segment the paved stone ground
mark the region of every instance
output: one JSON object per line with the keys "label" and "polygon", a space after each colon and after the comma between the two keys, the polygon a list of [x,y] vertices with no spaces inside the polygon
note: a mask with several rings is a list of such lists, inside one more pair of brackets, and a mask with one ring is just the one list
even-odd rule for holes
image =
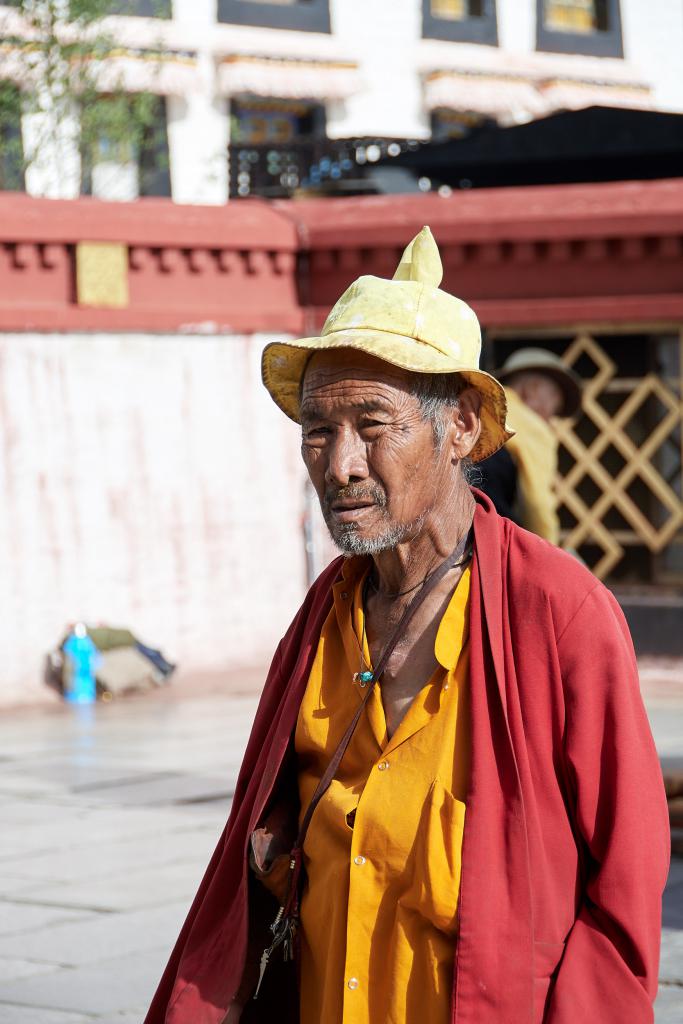
{"label": "paved stone ground", "polygon": [[[154,695],[91,708],[45,707],[3,713],[0,725],[0,1020],[3,1024],[141,1024],[144,1013],[207,861],[227,816],[233,785],[256,704],[256,681],[262,674],[250,672],[230,681],[231,691],[226,693],[224,682],[184,680]],[[657,1005],[657,1024],[679,1024],[683,1019],[683,859],[674,862],[666,895],[660,996]],[[683,764],[683,676],[679,666],[644,666],[645,693],[661,756]]]}

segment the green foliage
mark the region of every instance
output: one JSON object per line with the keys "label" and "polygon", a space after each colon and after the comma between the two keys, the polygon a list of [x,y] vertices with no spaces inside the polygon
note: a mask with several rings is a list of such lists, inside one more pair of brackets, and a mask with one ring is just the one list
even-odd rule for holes
{"label": "green foliage", "polygon": [[21,136],[21,97],[18,89],[11,83],[0,80],[0,189],[22,190],[24,184],[23,175],[23,150]]}
{"label": "green foliage", "polygon": [[[98,81],[104,65],[109,61],[126,55],[109,31],[103,19],[112,13],[167,14],[169,3],[156,0],[110,2],[106,0],[16,0],[12,5],[22,17],[27,31],[12,35],[3,32],[0,20],[0,48],[14,55],[20,71],[13,82],[0,81],[0,188],[20,187],[24,173],[45,149],[59,152],[58,140],[67,132],[81,153],[81,190],[88,190],[93,165],[103,159],[116,162],[139,159],[145,146],[161,151],[163,147],[155,136],[166,131],[158,125],[164,102],[151,92],[132,94],[124,89],[123,82],[108,74],[106,94],[102,92]],[[40,128],[30,146],[22,145],[21,114],[40,114]],[[158,67],[161,52],[136,54],[147,62],[147,66]]]}

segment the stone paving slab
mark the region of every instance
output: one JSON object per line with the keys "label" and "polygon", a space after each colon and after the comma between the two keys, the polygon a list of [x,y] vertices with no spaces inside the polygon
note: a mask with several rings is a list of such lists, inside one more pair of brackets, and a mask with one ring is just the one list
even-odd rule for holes
{"label": "stone paving slab", "polygon": [[121,911],[157,906],[184,898],[189,900],[194,896],[203,872],[192,861],[159,866],[153,863],[129,872],[125,875],[109,878],[104,885],[101,880],[86,880],[82,882],[25,888],[23,894],[34,903],[65,906],[71,908],[91,908],[100,911]]}
{"label": "stone paving slab", "polygon": [[[5,1003],[77,1012],[109,1020],[112,1014],[148,1005],[152,997],[154,989],[168,958],[169,949],[165,945],[160,949],[138,952],[119,957],[107,957],[105,961],[18,980],[3,984],[1,999]],[[5,1011],[0,1003],[0,1013]]]}
{"label": "stone paving slab", "polygon": [[58,965],[42,963],[31,960],[26,960],[15,957],[8,957],[0,954],[0,986],[3,986],[8,981],[49,973],[58,969]]}
{"label": "stone paving slab", "polygon": [[4,871],[0,877],[0,899],[7,898],[20,898],[29,894],[29,884],[26,878],[22,877],[18,877]]}
{"label": "stone paving slab", "polygon": [[[683,984],[682,976],[683,972],[683,930],[664,927],[662,934],[662,944],[659,976],[661,981],[672,985]],[[680,995],[683,1000],[683,988],[681,988]],[[683,1008],[683,1001],[681,1006]],[[683,1014],[681,1020],[683,1021]]]}
{"label": "stone paving slab", "polygon": [[680,1024],[683,1020],[683,989],[678,985],[661,985],[655,1005],[655,1024]]}
{"label": "stone paving slab", "polygon": [[208,776],[200,774],[184,774],[167,772],[152,778],[144,777],[138,780],[130,779],[117,785],[109,785],[105,787],[92,787],[85,793],[89,796],[97,795],[103,804],[112,803],[118,805],[146,805],[150,806],[171,805],[187,802],[221,802],[227,807],[234,792],[233,788],[227,786],[225,776]]}
{"label": "stone paving slab", "polygon": [[106,879],[138,869],[142,865],[153,864],[157,867],[178,861],[185,861],[205,857],[207,862],[218,840],[226,812],[220,811],[220,824],[190,827],[183,821],[182,827],[171,833],[174,841],[160,844],[158,834],[128,837],[107,843],[86,843],[53,851],[44,851],[38,855],[7,858],[0,866],[0,874],[44,884],[57,882],[66,884],[98,879]]}
{"label": "stone paving slab", "polygon": [[[71,796],[68,801],[51,809],[52,817],[43,823],[38,819],[33,824],[17,823],[14,828],[4,827],[0,860],[0,872],[4,862],[19,855],[28,856],[72,848],[80,843],[99,844],[118,841],[124,836],[129,837],[160,836],[184,830],[196,822],[198,828],[207,823],[212,824],[216,818],[216,812],[200,805],[188,805],[176,808],[155,808],[152,814],[148,808],[125,808],[92,806],[86,801],[75,801]],[[2,777],[0,772],[0,800],[2,800]],[[219,817],[224,819],[224,811],[220,810]],[[2,813],[2,822],[7,821]]]}
{"label": "stone paving slab", "polygon": [[0,937],[18,935],[24,932],[41,932],[63,924],[77,922],[83,924],[97,915],[81,910],[76,911],[38,905],[37,906],[0,900]]}
{"label": "stone paving slab", "polygon": [[[93,1020],[93,1016],[88,1016],[35,1007],[13,1006],[3,1002],[0,1006],[0,1019],[3,1024],[84,1024]],[[142,1018],[138,1017],[136,1024],[140,1024]],[[114,1024],[113,1019],[109,1024]]]}
{"label": "stone paving slab", "polygon": [[[648,707],[649,718],[652,729],[657,739],[657,746],[660,756],[669,759],[679,759],[682,753],[681,748],[682,742],[680,728],[681,724],[680,716],[671,713],[671,708],[665,706],[661,707]],[[680,684],[683,686],[683,679]]]}
{"label": "stone paving slab", "polygon": [[91,963],[106,962],[109,958],[161,947],[168,943],[169,937],[178,934],[189,909],[187,899],[159,907],[126,913],[94,914],[88,920],[56,924],[49,928],[40,928],[14,935],[0,937],[0,957],[16,956],[27,960],[76,967]]}

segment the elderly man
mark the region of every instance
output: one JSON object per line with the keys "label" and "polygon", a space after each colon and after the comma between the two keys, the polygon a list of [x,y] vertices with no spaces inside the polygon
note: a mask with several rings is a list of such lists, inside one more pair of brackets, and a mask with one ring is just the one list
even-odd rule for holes
{"label": "elderly man", "polygon": [[305,1024],[447,1024],[644,1024],[652,1021],[657,978],[661,899],[668,863],[668,823],[658,763],[641,701],[633,652],[623,617],[611,594],[572,558],[497,515],[490,501],[468,486],[468,465],[496,451],[508,438],[504,389],[478,368],[479,328],[468,306],[439,289],[442,265],[427,228],[409,246],[392,281],[363,276],[340,298],[318,338],[269,345],[262,360],[265,385],[284,412],[301,423],[303,457],[332,536],[343,553],[317,580],[276,652],[246,751],[230,817],[150,1009],[146,1024],[295,1021]]}

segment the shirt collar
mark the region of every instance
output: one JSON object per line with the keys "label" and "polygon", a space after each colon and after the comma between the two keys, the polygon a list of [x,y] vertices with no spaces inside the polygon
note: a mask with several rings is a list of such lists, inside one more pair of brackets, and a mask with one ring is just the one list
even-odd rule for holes
{"label": "shirt collar", "polygon": [[[467,641],[469,633],[469,604],[471,573],[471,566],[467,566],[462,575],[440,622],[435,642],[435,656],[440,664],[450,672],[456,667],[461,651]],[[342,579],[333,587],[334,597],[350,610],[354,588],[369,565],[369,558],[365,556],[351,556],[346,558],[342,566]]]}
{"label": "shirt collar", "polygon": [[467,566],[462,575],[441,620],[435,642],[435,655],[440,664],[447,670],[452,671],[456,666],[461,652],[467,641],[469,633],[469,603],[471,572],[471,567]]}

